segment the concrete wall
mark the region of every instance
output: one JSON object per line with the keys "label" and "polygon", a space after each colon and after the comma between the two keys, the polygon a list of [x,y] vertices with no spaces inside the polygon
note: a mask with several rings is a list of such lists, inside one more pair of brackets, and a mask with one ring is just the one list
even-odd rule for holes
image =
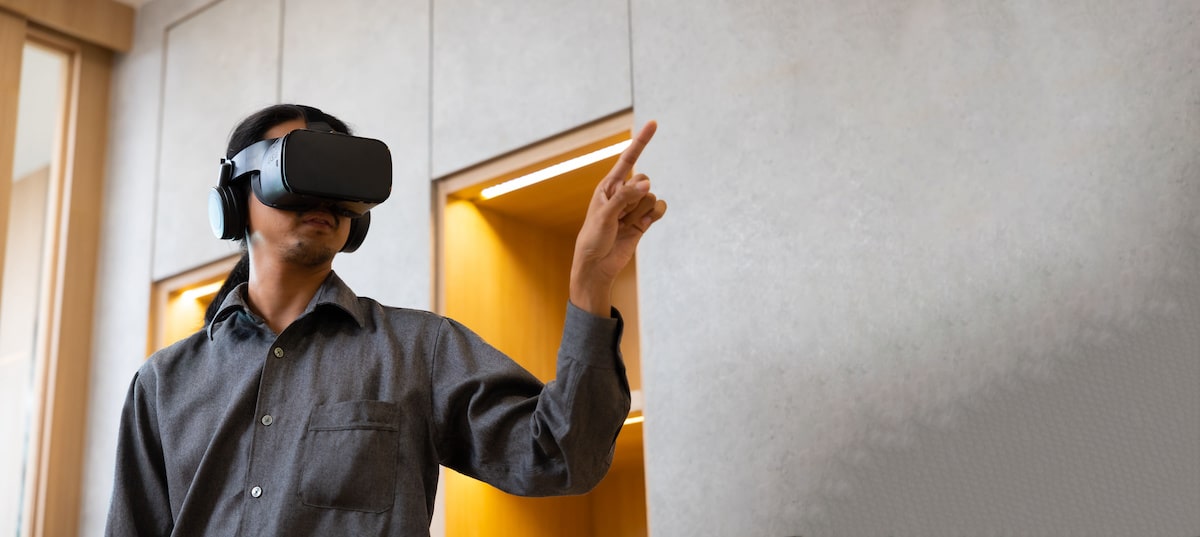
{"label": "concrete wall", "polygon": [[639,258],[651,533],[659,537],[825,535],[1199,535],[1200,526],[1200,257],[1200,5],[1188,0],[1152,2],[910,1],[782,2],[640,2],[633,5],[634,97],[639,118],[657,117],[663,125],[643,164],[673,207],[659,230],[642,243]]}
{"label": "concrete wall", "polygon": [[672,209],[642,245],[639,260],[650,525],[656,537],[691,536],[1052,534],[1057,535],[1200,534],[1200,398],[1200,169],[1200,27],[1200,9],[1187,0],[1160,0],[1149,6],[1117,2],[787,2],[538,2],[242,0],[156,0],[139,9],[134,49],[119,59],[114,95],[82,534],[99,534],[107,505],[117,418],[129,378],[144,356],[150,284],[158,279],[226,255],[231,249],[209,235],[203,206],[226,136],[238,118],[271,101],[300,101],[320,106],[391,146],[396,160],[394,198],[378,209],[364,249],[334,264],[357,291],[395,305],[428,308],[431,282],[429,180],[636,104],[638,120],[657,118],[662,126],[642,165]]}
{"label": "concrete wall", "polygon": [[434,176],[440,176],[631,107],[628,0],[528,0],[524,1],[440,0],[434,2],[433,34],[432,159]]}

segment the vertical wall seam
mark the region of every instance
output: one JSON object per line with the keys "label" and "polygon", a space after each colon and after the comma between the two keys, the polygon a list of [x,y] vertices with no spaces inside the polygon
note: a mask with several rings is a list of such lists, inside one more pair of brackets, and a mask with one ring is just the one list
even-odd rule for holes
{"label": "vertical wall seam", "polygon": [[627,0],[628,42],[629,66],[629,98],[630,106],[634,112],[635,124],[637,120],[634,85],[634,76],[635,72],[634,65],[634,35],[632,9],[632,0]]}
{"label": "vertical wall seam", "polygon": [[434,62],[435,38],[434,34],[435,10],[434,0],[428,0],[428,53],[427,80],[428,98],[426,103],[428,130],[428,166],[427,170],[430,182],[434,177]]}
{"label": "vertical wall seam", "polygon": [[433,155],[434,145],[433,123],[434,119],[434,4],[433,0],[428,0],[428,19],[427,34],[428,41],[427,62],[427,101],[425,108],[427,115],[427,172],[426,185],[429,189],[430,211],[430,242],[429,246],[430,260],[430,291],[429,310],[439,312],[438,301],[441,275],[439,268],[439,253],[440,249],[438,211],[440,202],[437,185],[434,181]]}
{"label": "vertical wall seam", "polygon": [[279,14],[277,44],[277,58],[276,89],[275,102],[278,103],[282,101],[282,86],[284,50],[284,37],[286,9],[286,0],[279,0]]}
{"label": "vertical wall seam", "polygon": [[158,239],[158,219],[162,174],[161,170],[162,160],[162,140],[165,118],[165,87],[167,78],[169,35],[172,25],[168,24],[162,28],[162,40],[160,62],[157,121],[156,130],[154,138],[155,150],[154,168],[152,174],[152,193],[151,224],[150,228],[151,232],[149,251],[149,265],[150,282],[152,285],[156,278],[156,250]]}

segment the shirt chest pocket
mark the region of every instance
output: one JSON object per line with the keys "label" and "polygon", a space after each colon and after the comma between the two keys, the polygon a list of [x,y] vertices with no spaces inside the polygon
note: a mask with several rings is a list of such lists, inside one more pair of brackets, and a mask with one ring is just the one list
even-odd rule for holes
{"label": "shirt chest pocket", "polygon": [[312,411],[304,438],[300,484],[298,493],[302,502],[308,506],[379,513],[389,510],[394,502],[397,476],[399,435],[401,412],[397,404],[381,401],[358,400],[319,405]]}

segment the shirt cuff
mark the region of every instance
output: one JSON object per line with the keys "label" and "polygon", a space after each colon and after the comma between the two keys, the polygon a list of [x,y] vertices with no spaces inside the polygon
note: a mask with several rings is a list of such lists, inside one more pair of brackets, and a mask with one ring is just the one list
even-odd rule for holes
{"label": "shirt cuff", "polygon": [[564,356],[589,366],[615,368],[620,364],[619,346],[623,331],[623,319],[620,313],[615,307],[611,308],[610,318],[599,317],[577,307],[568,301],[563,335],[561,352]]}

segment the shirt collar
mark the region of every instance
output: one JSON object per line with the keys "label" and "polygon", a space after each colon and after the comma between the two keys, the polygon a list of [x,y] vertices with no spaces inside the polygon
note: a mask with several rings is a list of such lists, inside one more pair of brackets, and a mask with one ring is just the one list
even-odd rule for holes
{"label": "shirt collar", "polygon": [[[304,317],[320,307],[342,312],[354,320],[360,328],[364,326],[364,315],[357,296],[332,270],[329,275],[318,290],[300,317]],[[213,337],[214,327],[234,313],[240,311],[244,312],[257,320],[258,318],[249,307],[245,297],[248,283],[243,281],[229,292],[206,329],[210,341]]]}

